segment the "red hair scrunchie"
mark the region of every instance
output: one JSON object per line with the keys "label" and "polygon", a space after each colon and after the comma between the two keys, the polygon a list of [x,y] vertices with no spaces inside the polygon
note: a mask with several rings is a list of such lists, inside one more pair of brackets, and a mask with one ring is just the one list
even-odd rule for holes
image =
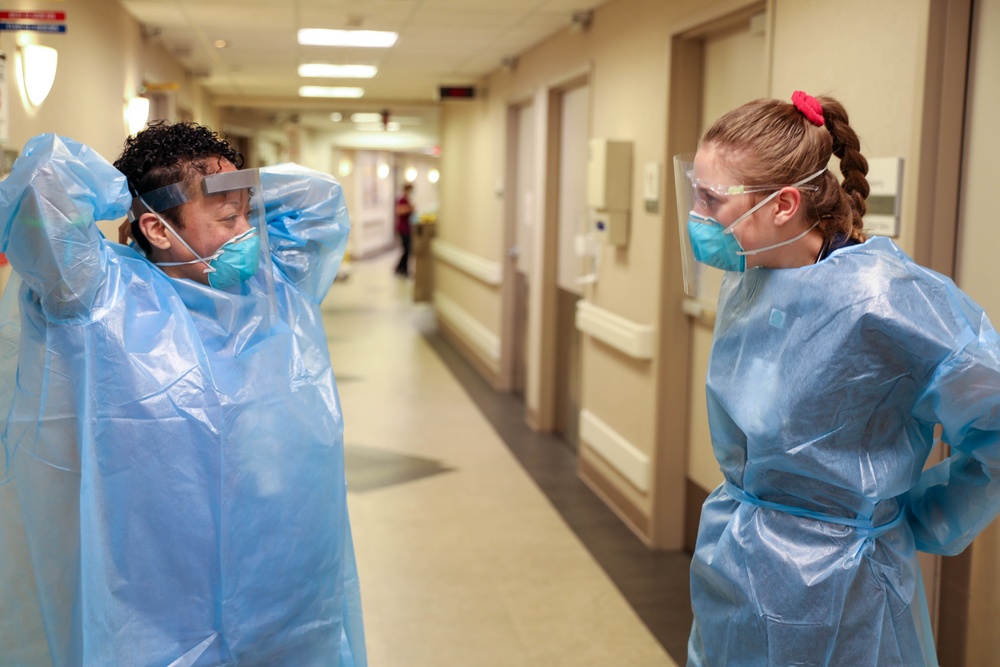
{"label": "red hair scrunchie", "polygon": [[812,96],[802,91],[794,91],[791,98],[796,108],[812,123],[817,126],[822,127],[825,123],[821,104]]}

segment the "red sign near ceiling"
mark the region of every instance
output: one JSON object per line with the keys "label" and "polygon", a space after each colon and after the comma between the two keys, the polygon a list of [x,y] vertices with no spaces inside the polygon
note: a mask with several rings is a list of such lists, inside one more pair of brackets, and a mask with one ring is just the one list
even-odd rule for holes
{"label": "red sign near ceiling", "polygon": [[0,20],[25,20],[48,21],[66,21],[66,13],[62,11],[54,11],[40,10],[38,11],[0,11]]}

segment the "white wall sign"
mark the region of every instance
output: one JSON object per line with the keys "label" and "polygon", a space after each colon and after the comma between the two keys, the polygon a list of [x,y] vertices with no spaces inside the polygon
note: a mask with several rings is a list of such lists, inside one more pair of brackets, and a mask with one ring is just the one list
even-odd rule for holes
{"label": "white wall sign", "polygon": [[894,238],[899,236],[900,219],[901,191],[903,163],[902,158],[894,157],[892,158],[873,158],[868,160],[869,170],[867,175],[870,191],[867,201],[868,211],[864,220],[866,233]]}

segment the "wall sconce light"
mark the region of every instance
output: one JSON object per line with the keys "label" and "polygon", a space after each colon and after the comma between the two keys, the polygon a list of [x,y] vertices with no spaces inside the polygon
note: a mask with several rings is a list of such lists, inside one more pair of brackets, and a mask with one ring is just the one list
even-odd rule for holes
{"label": "wall sconce light", "polygon": [[54,82],[57,66],[58,54],[55,48],[32,44],[25,44],[18,47],[20,64],[16,69],[19,84],[27,107],[31,110],[38,109],[49,93]]}
{"label": "wall sconce light", "polygon": [[429,182],[433,184],[437,183],[440,178],[440,173],[438,169],[433,168],[428,171],[427,177]]}
{"label": "wall sconce light", "polygon": [[148,121],[150,108],[150,99],[146,97],[139,96],[131,98],[127,103],[125,112],[127,128],[129,135],[134,135],[141,131],[146,125]]}
{"label": "wall sconce light", "polygon": [[418,175],[418,171],[415,167],[411,166],[405,170],[404,175],[406,182],[411,183],[415,182]]}
{"label": "wall sconce light", "polygon": [[338,172],[341,177],[347,177],[352,173],[353,167],[352,163],[350,159],[345,157],[340,160],[338,166]]}
{"label": "wall sconce light", "polygon": [[377,172],[378,178],[383,180],[387,178],[389,174],[390,170],[389,165],[383,162],[379,164],[377,168]]}

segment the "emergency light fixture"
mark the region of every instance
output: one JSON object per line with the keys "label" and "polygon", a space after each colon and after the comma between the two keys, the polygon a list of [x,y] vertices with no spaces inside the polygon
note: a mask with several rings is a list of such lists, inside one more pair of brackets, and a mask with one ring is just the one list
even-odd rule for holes
{"label": "emergency light fixture", "polygon": [[465,99],[471,99],[475,98],[475,90],[474,86],[439,86],[438,93],[438,100]]}
{"label": "emergency light fixture", "polygon": [[299,29],[298,34],[298,41],[300,45],[321,46],[352,47],[387,48],[394,46],[398,38],[398,33],[387,31],[315,29]]}

